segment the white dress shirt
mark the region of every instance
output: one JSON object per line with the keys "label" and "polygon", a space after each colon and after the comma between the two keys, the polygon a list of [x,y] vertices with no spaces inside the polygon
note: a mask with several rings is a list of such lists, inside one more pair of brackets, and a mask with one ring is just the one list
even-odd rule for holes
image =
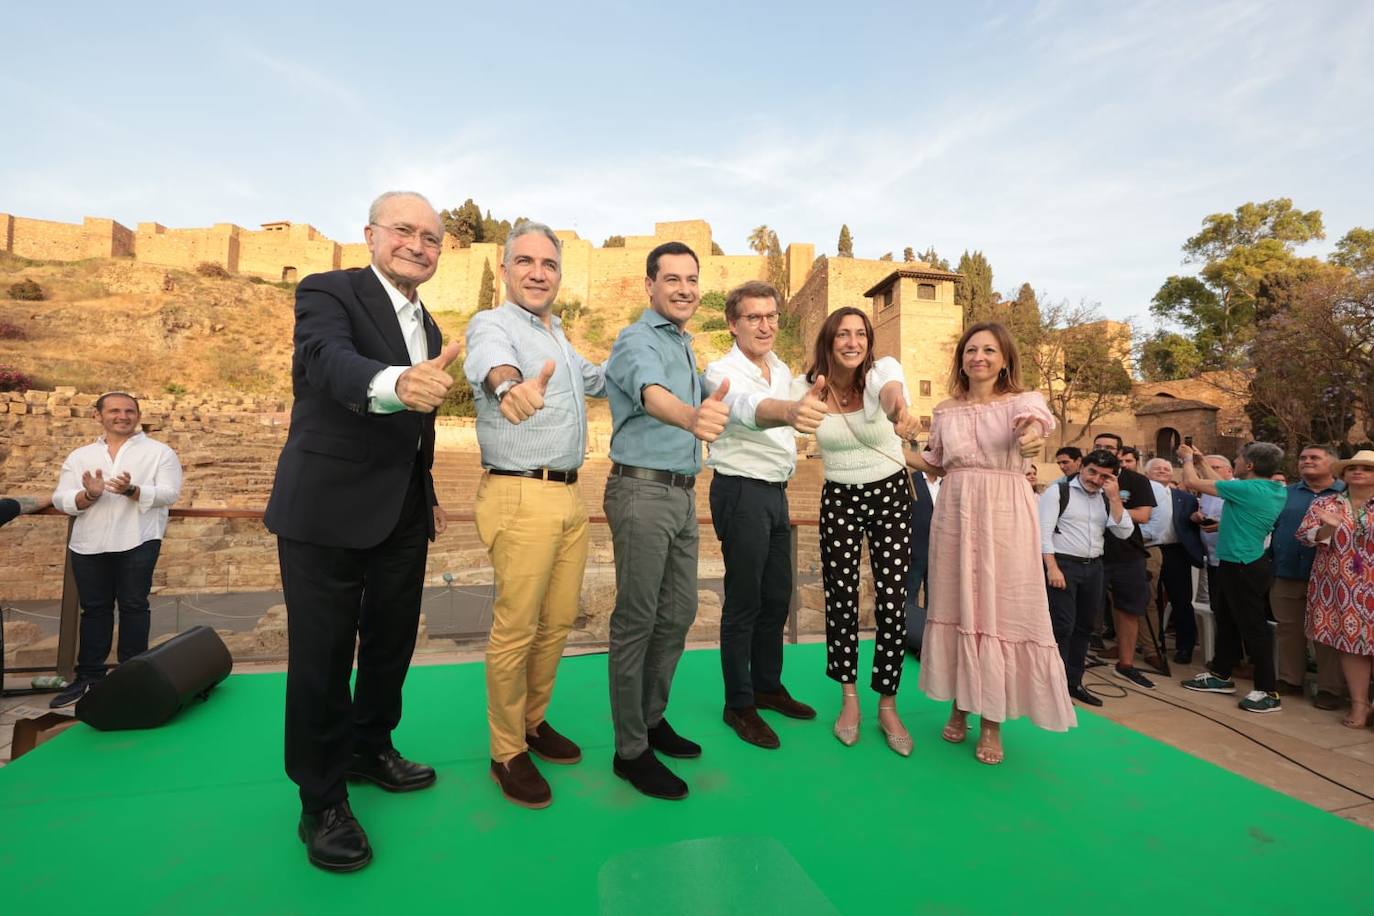
{"label": "white dress shirt", "polygon": [[932,506],[937,503],[943,478],[937,475],[933,480],[928,476],[926,476],[926,485],[930,494]]}
{"label": "white dress shirt", "polygon": [[[183,471],[176,456],[170,447],[139,432],[123,443],[112,459],[103,435],[94,442],[73,451],[63,464],[52,502],[61,510],[76,517],[69,546],[73,552],[84,555],[128,551],[150,540],[163,538],[167,524],[169,507],[179,498]],[[77,508],[76,498],[83,489],[82,474],[101,470],[106,482],[125,472],[129,473],[131,485],[139,488],[138,500],[107,491],[84,510]]]}
{"label": "white dress shirt", "polygon": [[1147,547],[1168,545],[1178,543],[1173,521],[1173,501],[1170,489],[1157,481],[1151,480],[1156,505],[1148,522],[1141,528],[1144,542]]}
{"label": "white dress shirt", "polygon": [[396,384],[401,374],[409,368],[428,358],[422,317],[423,313],[421,301],[418,296],[413,300],[407,299],[373,264],[370,268],[381,283],[396,311],[402,335],[406,342],[411,360],[408,366],[391,366],[383,369],[374,376],[368,387],[368,412],[384,414],[399,412],[408,408],[396,395]]}
{"label": "white dress shirt", "polygon": [[1082,486],[1080,478],[1076,476],[1069,481],[1069,501],[1062,515],[1059,515],[1060,492],[1058,484],[1048,487],[1039,498],[1039,517],[1042,554],[1061,554],[1086,559],[1101,557],[1104,551],[1105,532],[1109,530],[1119,540],[1129,538],[1135,527],[1135,523],[1123,508],[1120,518],[1110,519],[1102,492],[1089,494]]}
{"label": "white dress shirt", "polygon": [[[1219,522],[1224,511],[1224,501],[1221,497],[1209,494],[1199,494],[1199,510],[1203,517],[1210,518]],[[1203,529],[1200,533],[1206,555],[1207,564],[1212,567],[1218,567],[1220,561],[1216,551],[1219,528],[1210,532]]]}
{"label": "white dress shirt", "polygon": [[792,400],[792,374],[786,364],[770,351],[765,357],[769,370],[769,377],[739,349],[737,344],[723,357],[705,368],[705,388],[710,394],[727,378],[730,386],[723,400],[730,410],[729,422],[720,437],[710,445],[706,465],[721,474],[778,483],[788,481],[796,470],[796,432],[787,425],[763,429],[757,427],[757,406],[766,399]]}

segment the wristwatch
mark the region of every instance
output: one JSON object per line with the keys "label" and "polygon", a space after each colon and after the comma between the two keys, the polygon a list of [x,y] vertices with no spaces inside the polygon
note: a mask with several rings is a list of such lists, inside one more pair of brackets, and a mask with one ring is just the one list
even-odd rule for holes
{"label": "wristwatch", "polygon": [[514,379],[507,379],[497,385],[493,393],[496,399],[499,403],[510,390],[518,384],[518,380]]}

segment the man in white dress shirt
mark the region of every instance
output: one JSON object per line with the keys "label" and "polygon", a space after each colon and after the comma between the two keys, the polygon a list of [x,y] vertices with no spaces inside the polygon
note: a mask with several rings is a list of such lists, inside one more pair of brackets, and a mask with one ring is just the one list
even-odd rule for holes
{"label": "man in white dress shirt", "polygon": [[1096,450],[1083,457],[1079,474],[1048,488],[1039,499],[1042,556],[1046,570],[1049,606],[1053,629],[1065,666],[1070,696],[1090,706],[1102,706],[1102,700],[1082,686],[1081,680],[1092,626],[1105,592],[1104,564],[1105,536],[1108,531],[1119,540],[1129,538],[1136,525],[1124,508],[1116,475],[1121,462],[1111,451]]}
{"label": "man in white dress shirt", "polygon": [[120,624],[117,657],[120,664],[147,650],[150,624],[149,593],[171,505],[179,498],[183,471],[173,449],[142,432],[139,402],[130,394],[111,391],[95,401],[95,416],[104,431],[95,442],[74,450],[64,462],[52,504],[75,518],[69,545],[73,572],[82,608],[75,682],[51,701],[52,709],[74,705],[104,674],[113,639],[114,609],[118,605]]}
{"label": "man in white dress shirt", "polygon": [[799,400],[791,399],[792,372],[773,352],[780,316],[781,297],[772,285],[753,280],[729,291],[724,314],[736,344],[729,353],[705,368],[706,386],[712,392],[728,379],[730,385],[724,399],[731,411],[727,428],[711,446],[706,465],[714,470],[710,493],[711,515],[725,563],[725,594],[721,616],[721,658],[725,689],[724,721],[747,743],[770,749],[779,747],[779,737],[758,714],[758,708],[771,709],[793,718],[811,719],[816,710],[792,698],[781,682],[783,636],[792,590],[792,569],[789,515],[786,488],[796,466],[795,435],[813,433],[827,411],[819,395],[825,383],[822,378]]}

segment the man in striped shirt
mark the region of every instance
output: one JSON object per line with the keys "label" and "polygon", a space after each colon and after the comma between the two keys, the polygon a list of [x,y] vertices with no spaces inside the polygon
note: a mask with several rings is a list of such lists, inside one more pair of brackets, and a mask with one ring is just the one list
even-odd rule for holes
{"label": "man in striped shirt", "polygon": [[508,300],[499,308],[478,313],[468,325],[465,374],[474,391],[482,463],[487,472],[479,485],[475,508],[477,530],[491,557],[496,591],[486,665],[492,777],[508,800],[528,808],[544,808],[552,802],[551,788],[530,759],[530,751],[552,764],[574,764],[581,760],[580,748],[545,721],[562,649],[577,612],[588,547],[588,518],[577,479],[588,437],[584,396],[605,397],[604,371],[575,352],[553,312],[561,280],[561,242],[548,226],[526,221],[516,224],[507,239],[501,273]]}

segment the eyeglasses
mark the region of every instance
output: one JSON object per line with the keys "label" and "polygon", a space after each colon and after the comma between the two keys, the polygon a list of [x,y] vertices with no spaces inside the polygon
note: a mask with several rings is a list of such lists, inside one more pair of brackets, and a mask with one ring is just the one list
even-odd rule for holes
{"label": "eyeglasses", "polygon": [[775,311],[770,313],[760,314],[750,314],[740,316],[739,320],[744,322],[750,326],[756,328],[762,323],[766,321],[769,325],[775,326],[779,324],[780,318],[780,314]]}
{"label": "eyeglasses", "polygon": [[426,249],[437,250],[441,248],[442,240],[431,232],[422,232],[411,226],[404,224],[390,225],[371,223],[371,225],[377,228],[385,229],[404,242],[411,242],[417,238]]}

